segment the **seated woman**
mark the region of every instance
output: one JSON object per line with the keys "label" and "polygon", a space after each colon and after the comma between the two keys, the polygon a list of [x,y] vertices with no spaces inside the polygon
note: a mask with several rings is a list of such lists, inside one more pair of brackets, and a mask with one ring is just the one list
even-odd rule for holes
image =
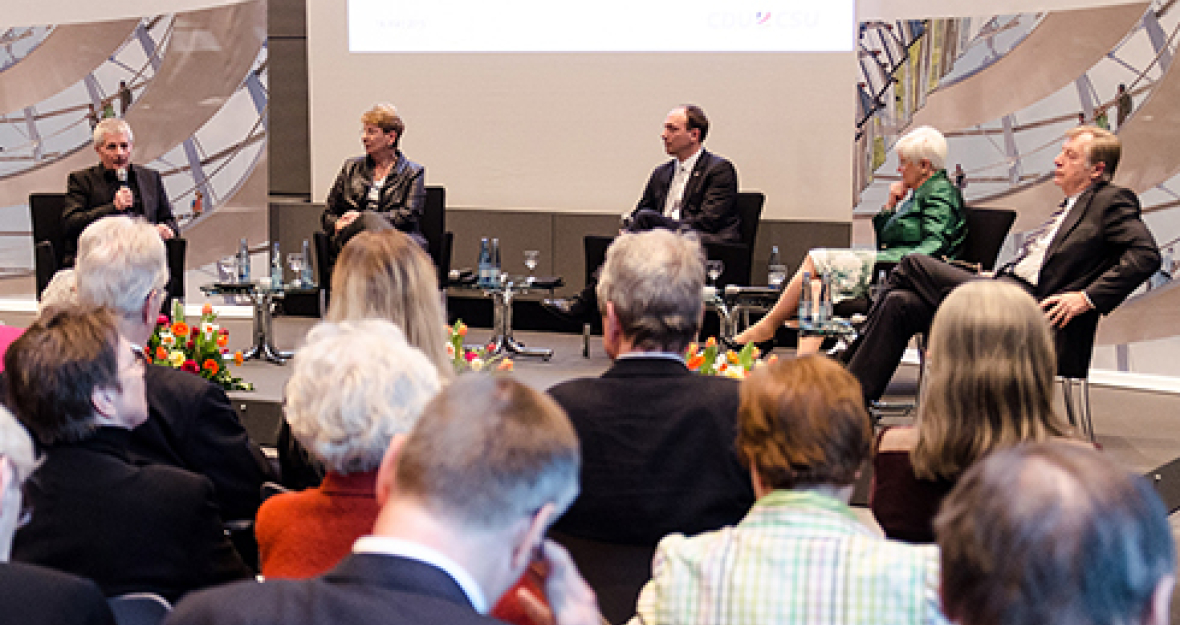
{"label": "seated woman", "polygon": [[331,237],[334,252],[338,253],[353,236],[365,230],[396,229],[406,233],[425,249],[426,242],[419,227],[425,201],[424,168],[406,158],[397,147],[406,127],[392,104],[380,103],[362,115],[362,143],[367,154],[345,161],[329,194],[321,221],[324,231]]}
{"label": "seated woman", "polygon": [[[786,286],[772,310],[758,322],[733,338],[735,343],[762,342],[770,340],[783,323],[796,314],[802,289],[802,276],[805,272],[814,277],[829,272],[832,276],[832,303],[867,295],[867,287],[878,268],[895,264],[908,253],[921,253],[939,258],[943,256],[954,257],[967,235],[962,195],[948,178],[945,169],[947,143],[943,135],[933,128],[924,126],[907,133],[895,145],[902,181],[892,183],[886,205],[873,219],[877,242],[876,250],[814,250],[805,257],[801,266]],[[807,337],[799,342],[799,355],[813,353],[819,349],[820,337]],[[911,197],[902,201],[912,191]]]}
{"label": "seated woman", "polygon": [[915,427],[886,428],[877,440],[870,508],[887,536],[911,542],[934,542],[932,521],[944,496],[949,492],[963,472],[989,452],[1021,443],[1068,436],[1069,430],[1054,410],[1055,351],[1052,336],[1040,306],[1022,288],[999,279],[967,282],[951,293],[941,305],[931,325],[921,400]]}
{"label": "seated woman", "polygon": [[409,433],[425,405],[441,389],[438,372],[424,354],[410,345],[397,327],[385,320],[369,319],[337,323],[327,322],[315,326],[294,358],[292,375],[285,388],[284,415],[296,439],[328,470],[320,487],[270,496],[259,509],[255,526],[262,574],[267,577],[296,578],[313,577],[330,569],[349,552],[356,539],[371,532],[379,507],[376,497],[377,470],[393,438]]}
{"label": "seated woman", "polygon": [[149,418],[144,382],[146,357],[119,335],[114,316],[106,310],[48,309],[6,350],[5,363],[12,409],[44,450],[44,461],[26,484],[26,496],[33,512],[27,525],[17,531],[12,550],[12,560],[45,566],[93,580],[107,597],[136,592],[156,593],[173,602],[189,591],[252,576],[227,538],[215,502],[213,485],[207,478],[172,466],[134,463],[128,453],[132,430]]}
{"label": "seated woman", "polygon": [[816,355],[777,362],[756,370],[742,385],[736,446],[748,465],[758,501],[738,525],[690,537],[672,533],[660,542],[653,564],[653,577],[641,591],[633,623],[864,623],[906,625],[944,622],[938,610],[937,549],[883,540],[856,518],[848,504],[857,473],[869,453],[872,429],[856,380],[835,361]]}

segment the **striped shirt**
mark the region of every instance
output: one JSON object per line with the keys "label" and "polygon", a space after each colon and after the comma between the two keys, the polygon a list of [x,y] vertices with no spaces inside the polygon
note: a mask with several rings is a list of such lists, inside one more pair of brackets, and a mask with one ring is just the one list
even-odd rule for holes
{"label": "striped shirt", "polygon": [[675,533],[661,540],[653,563],[653,579],[643,587],[631,625],[646,624],[888,625],[947,624],[938,607],[938,551],[933,545],[917,546],[878,538],[855,518],[845,503],[816,492],[777,490],[761,498],[738,525],[690,538]]}

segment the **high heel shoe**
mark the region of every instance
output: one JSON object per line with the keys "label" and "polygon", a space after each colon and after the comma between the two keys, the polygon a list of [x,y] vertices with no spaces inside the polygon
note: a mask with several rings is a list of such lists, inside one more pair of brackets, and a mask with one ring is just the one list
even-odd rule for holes
{"label": "high heel shoe", "polygon": [[[736,352],[740,352],[745,347],[745,343],[739,343],[731,337],[723,337],[719,340],[725,348]],[[758,342],[754,342],[754,346],[758,348],[760,355],[764,355],[768,353],[775,347],[776,343],[774,337],[765,341]]]}

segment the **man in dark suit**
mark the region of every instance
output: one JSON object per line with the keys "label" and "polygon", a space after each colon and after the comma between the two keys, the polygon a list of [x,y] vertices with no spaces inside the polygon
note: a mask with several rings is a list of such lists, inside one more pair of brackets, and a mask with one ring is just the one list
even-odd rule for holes
{"label": "man in dark suit", "polygon": [[100,160],[99,165],[69,173],[63,218],[65,233],[65,262],[68,267],[73,264],[79,236],[87,226],[103,217],[124,214],[140,215],[153,224],[162,239],[171,239],[180,232],[161,177],[158,172],[130,162],[133,150],[133,132],[123,119],[109,118],[98,123],[93,132],[93,143]]}
{"label": "man in dark suit", "polygon": [[911,336],[926,329],[943,298],[960,283],[981,277],[1014,280],[1040,301],[1050,324],[1055,328],[1059,374],[1072,377],[1084,377],[1089,367],[1095,330],[1100,315],[1109,313],[1160,267],[1160,256],[1154,240],[1140,216],[1139,202],[1133,191],[1110,184],[1122,151],[1117,136],[1097,127],[1082,126],[1068,130],[1061,152],[1055,159],[1054,181],[1067,198],[1044,225],[1030,232],[1017,257],[993,274],[975,274],[922,255],[907,255],[889,277],[888,286],[870,311],[863,333],[850,350],[849,370],[861,381],[866,401],[879,400],[898,365]]}
{"label": "man in dark suit", "polygon": [[603,541],[652,546],[668,532],[693,534],[738,522],[755,501],[747,470],[738,460],[735,445],[739,383],[733,379],[700,376],[690,371],[682,358],[686,347],[696,337],[703,315],[704,262],[698,241],[663,230],[621,235],[609,248],[597,294],[602,305],[604,347],[615,363],[601,378],[580,379],[558,384],[548,391],[569,414],[583,448],[582,493],[555,528],[569,535]]}
{"label": "man in dark suit", "polygon": [[[261,502],[260,486],[273,477],[263,455],[249,439],[223,389],[196,375],[163,365],[149,365],[145,375],[150,418],[131,433],[130,451],[137,459],[172,465],[205,475],[212,481],[224,520],[252,520]],[[135,346],[144,346],[154,330],[168,277],[163,244],[152,226],[138,219],[108,218],[90,225],[80,239],[76,274],[78,302],[84,305],[107,307],[117,311],[120,333]]]}
{"label": "man in dark suit", "polygon": [[[730,161],[702,148],[709,129],[708,118],[699,106],[689,104],[674,109],[667,115],[661,136],[666,153],[675,158],[655,168],[651,174],[638,204],[623,220],[623,231],[637,232],[658,228],[695,231],[703,242],[737,243],[740,239],[740,217],[736,208],[738,188],[736,169]],[[542,301],[543,306],[561,318],[586,320],[597,311],[594,280],[573,298]]]}
{"label": "man in dark suit", "polygon": [[28,520],[23,504],[22,485],[38,465],[31,438],[6,408],[0,406],[0,616],[0,622],[27,625],[115,625],[105,598],[92,581],[42,567],[8,561],[13,534],[20,524]]}
{"label": "man in dark suit", "polygon": [[85,310],[75,307],[46,310],[4,354],[13,410],[44,448],[44,460],[26,486],[33,513],[29,522],[17,532],[12,553],[15,560],[49,567],[94,580],[108,597],[135,592],[154,592],[173,602],[188,591],[252,575],[226,538],[213,496],[213,485],[203,477],[175,467],[155,464],[136,465],[127,450],[132,430],[149,418],[144,388],[144,358],[118,331],[113,314],[105,309]]}
{"label": "man in dark suit", "polygon": [[427,405],[410,435],[396,434],[378,473],[377,495],[381,507],[372,535],[359,538],[349,556],[321,578],[234,584],[194,595],[181,602],[167,622],[172,625],[229,625],[362,623],[389,620],[404,624],[497,623],[485,613],[536,559],[550,567],[544,590],[557,622],[566,625],[599,625],[600,620],[593,595],[562,548],[543,538],[547,528],[577,494],[578,440],[562,410],[546,396],[508,378],[469,375],[452,383]]}

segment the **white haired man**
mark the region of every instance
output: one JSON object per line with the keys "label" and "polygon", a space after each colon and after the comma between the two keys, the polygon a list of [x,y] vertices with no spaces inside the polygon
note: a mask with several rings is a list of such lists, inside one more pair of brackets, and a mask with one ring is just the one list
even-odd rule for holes
{"label": "white haired man", "polygon": [[73,264],[79,236],[90,224],[106,216],[132,214],[141,216],[154,225],[156,231],[162,239],[171,239],[179,234],[179,229],[160,174],[154,170],[130,163],[135,142],[131,128],[122,118],[108,118],[98,123],[93,130],[93,145],[101,163],[97,165],[70,173],[68,178],[66,202],[63,217],[65,233],[65,262],[68,267]]}
{"label": "white haired man", "polygon": [[543,538],[548,527],[577,494],[578,439],[566,416],[552,400],[512,379],[489,376],[462,376],[429,403],[409,436],[396,435],[379,471],[377,495],[381,508],[371,535],[357,540],[349,556],[321,578],[233,584],[193,595],[180,603],[167,622],[172,625],[230,625],[362,623],[391,617],[404,624],[482,624],[499,622],[485,616],[494,601],[507,591],[535,559],[547,562],[550,571],[544,588],[558,625],[601,625],[594,597],[562,548]]}
{"label": "white haired man", "polygon": [[[195,375],[166,366],[149,365],[144,375],[151,418],[133,431],[129,450],[141,459],[177,466],[206,476],[214,483],[222,517],[228,521],[253,519],[260,503],[260,486],[272,476],[263,456],[250,441],[223,389]],[[153,333],[165,294],[164,288],[168,278],[164,246],[153,226],[139,218],[113,217],[97,221],[82,233],[75,273],[77,299],[82,306],[103,306],[115,311],[120,334],[140,350]]]}

